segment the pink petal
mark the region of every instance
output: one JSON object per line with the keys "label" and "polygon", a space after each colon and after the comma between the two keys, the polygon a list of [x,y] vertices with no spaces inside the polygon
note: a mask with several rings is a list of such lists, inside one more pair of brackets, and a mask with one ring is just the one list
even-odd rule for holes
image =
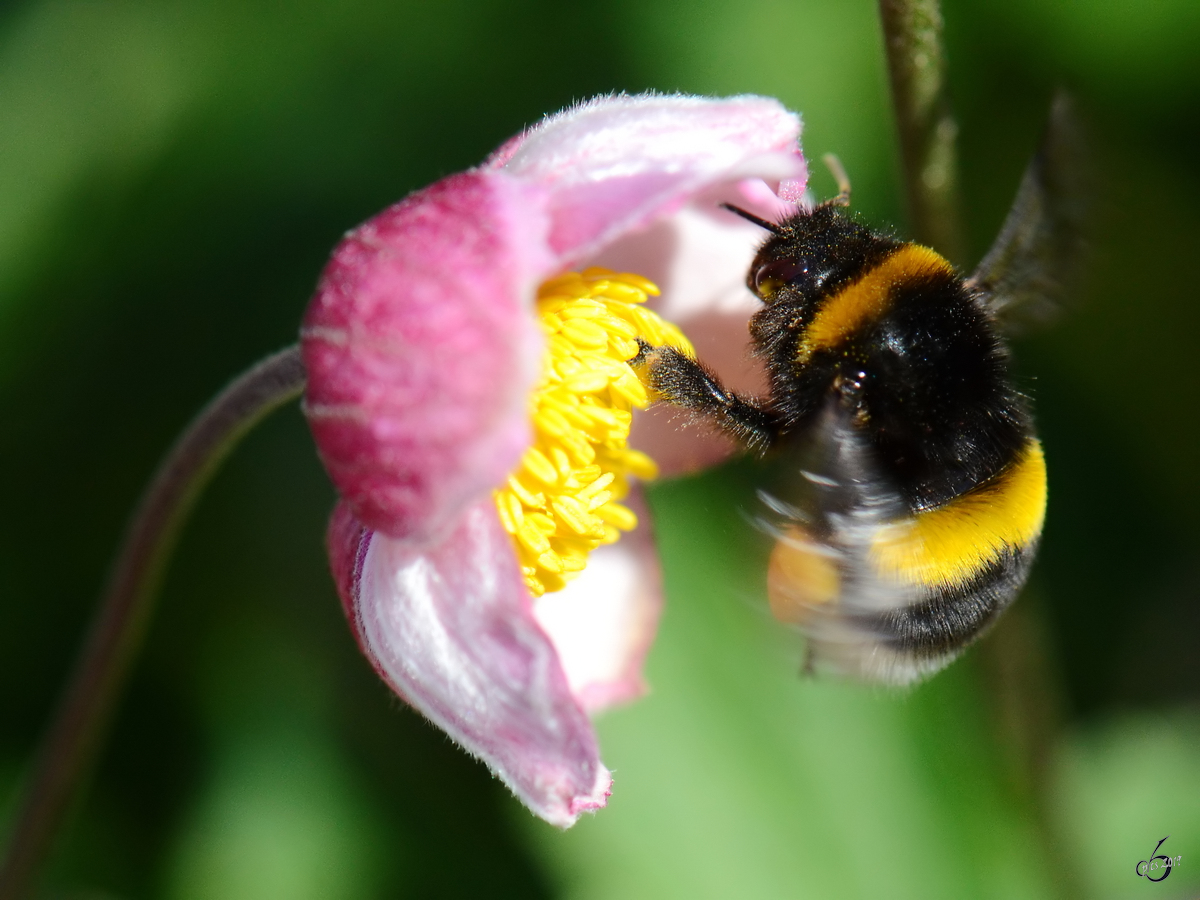
{"label": "pink petal", "polygon": [[798,152],[799,118],[772,99],[747,95],[725,99],[646,94],[637,96],[601,97],[549,117],[522,137],[508,142],[485,164],[488,169],[502,168],[512,176],[545,186],[549,190],[550,246],[566,267],[586,261],[614,239],[679,209],[691,198],[713,184],[755,176],[775,182],[803,177],[804,163]]}
{"label": "pink petal", "polygon": [[345,513],[335,514],[330,533],[332,559],[358,559],[356,576],[347,587],[352,600],[354,626],[364,653],[394,690],[471,753],[482,759],[536,815],[562,828],[572,825],[583,811],[605,806],[612,778],[599,759],[593,727],[570,690],[554,647],[535,620],[509,536],[502,530],[490,498],[471,507],[441,544],[421,546],[378,533],[361,532],[358,547],[331,545],[354,540],[354,530],[347,526]]}
{"label": "pink petal", "polygon": [[634,532],[624,535],[618,543],[600,547],[590,555],[586,570],[562,591],[544,595],[535,602],[535,617],[555,645],[571,690],[590,714],[611,706],[633,700],[647,692],[641,671],[648,651],[654,640],[662,605],[662,577],[647,510],[639,492],[623,501],[637,510],[641,522]]}
{"label": "pink petal", "polygon": [[368,526],[398,537],[429,537],[452,524],[467,506],[505,479],[529,442],[527,394],[540,373],[542,337],[530,313],[535,289],[554,263],[545,250],[544,196],[540,188],[496,172],[455,175],[407,198],[351,233],[336,250],[305,318],[301,343],[310,381],[304,405],[323,463],[357,518]]}

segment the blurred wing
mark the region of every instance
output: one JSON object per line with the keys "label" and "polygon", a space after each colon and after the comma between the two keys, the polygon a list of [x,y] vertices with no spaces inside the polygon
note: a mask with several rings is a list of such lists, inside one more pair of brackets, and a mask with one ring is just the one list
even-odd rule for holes
{"label": "blurred wing", "polygon": [[899,494],[879,471],[869,446],[847,411],[833,400],[804,443],[788,456],[778,491],[759,495],[768,512],[759,522],[776,540],[768,573],[768,596],[774,617],[798,627],[807,637],[806,671],[826,671],[859,679],[897,684],[908,683],[932,670],[896,645],[893,621],[921,598],[912,589],[879,579],[870,558],[872,544],[880,528],[904,515],[907,510]]}
{"label": "blurred wing", "polygon": [[1006,330],[1015,331],[1027,325],[1043,323],[1058,310],[1073,288],[1084,266],[1086,243],[1084,236],[1090,190],[1085,139],[1067,94],[1060,92],[1055,99],[1039,150],[1025,172],[1014,203],[996,241],[968,281]]}

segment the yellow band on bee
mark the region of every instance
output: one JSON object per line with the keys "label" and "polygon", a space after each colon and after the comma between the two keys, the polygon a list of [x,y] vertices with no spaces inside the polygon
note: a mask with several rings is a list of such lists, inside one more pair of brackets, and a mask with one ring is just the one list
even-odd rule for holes
{"label": "yellow band on bee", "polygon": [[959,585],[969,580],[1007,549],[1027,548],[1039,538],[1044,520],[1047,493],[1046,468],[1042,447],[1036,439],[1030,439],[1013,464],[993,479],[938,508],[885,527],[872,542],[871,557],[882,577],[910,584],[933,587]]}
{"label": "yellow band on bee", "polygon": [[882,316],[891,302],[892,289],[897,283],[934,274],[954,274],[951,265],[933,250],[916,244],[905,244],[854,281],[827,299],[804,332],[797,346],[796,363],[806,364],[816,351],[838,346],[867,323]]}

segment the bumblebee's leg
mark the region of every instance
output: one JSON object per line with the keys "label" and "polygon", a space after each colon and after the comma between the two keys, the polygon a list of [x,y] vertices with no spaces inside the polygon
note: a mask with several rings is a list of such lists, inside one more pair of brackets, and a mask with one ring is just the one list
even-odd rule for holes
{"label": "bumblebee's leg", "polygon": [[806,640],[805,644],[803,661],[801,669],[801,676],[807,678],[815,678],[816,674],[815,657],[811,643],[811,640]]}
{"label": "bumblebee's leg", "polygon": [[778,433],[778,423],[774,414],[757,405],[754,401],[726,389],[714,374],[696,360],[669,346],[655,347],[640,341],[640,352],[630,363],[646,367],[649,385],[659,394],[662,401],[707,417],[737,440],[752,449],[763,451],[774,441]]}

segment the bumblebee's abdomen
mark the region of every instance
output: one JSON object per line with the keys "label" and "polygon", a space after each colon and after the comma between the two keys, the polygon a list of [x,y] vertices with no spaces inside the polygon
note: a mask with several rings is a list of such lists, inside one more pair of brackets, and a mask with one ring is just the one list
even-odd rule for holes
{"label": "bumblebee's abdomen", "polygon": [[768,593],[773,613],[782,620],[798,624],[810,634],[812,658],[843,672],[904,684],[940,668],[978,637],[1012,601],[1026,579],[1041,534],[1046,502],[1046,469],[1040,443],[1031,437],[1002,473],[938,508],[871,524],[872,513],[864,510],[821,522],[815,530],[811,523],[790,522],[781,529],[768,572]]}
{"label": "bumblebee's abdomen", "polygon": [[878,640],[916,671],[932,671],[947,662],[984,632],[1012,601],[1026,580],[1036,547],[1027,548],[1006,550],[978,571],[972,579],[953,588],[942,588],[917,604],[901,607],[875,616],[873,622],[865,623],[876,635]]}
{"label": "bumblebee's abdomen", "polygon": [[1024,582],[1042,530],[1046,503],[1046,469],[1040,442],[1031,438],[1011,465],[994,478],[941,507],[883,527],[873,539],[870,554],[872,566],[883,581],[905,587],[921,599],[878,615],[873,627],[887,646],[908,656],[930,659],[953,653],[980,634],[1011,601]]}
{"label": "bumblebee's abdomen", "polygon": [[1047,495],[1046,467],[1040,442],[1030,439],[1007,468],[990,480],[940,506],[884,526],[872,540],[871,557],[874,566],[885,580],[902,583],[933,592],[955,591],[974,581],[996,562],[1034,547],[1042,531]]}

